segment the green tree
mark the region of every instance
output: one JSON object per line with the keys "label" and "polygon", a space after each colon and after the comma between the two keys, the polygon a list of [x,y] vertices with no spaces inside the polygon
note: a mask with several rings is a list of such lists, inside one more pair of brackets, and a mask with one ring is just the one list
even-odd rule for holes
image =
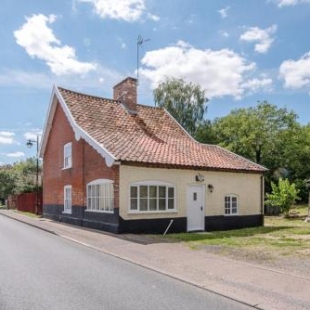
{"label": "green tree", "polygon": [[307,201],[308,197],[308,191],[305,185],[305,180],[310,178],[310,124],[304,126],[298,125],[293,130],[283,133],[281,137],[282,142],[281,151],[279,155],[282,159],[282,166],[286,168],[287,173],[286,177],[288,177],[290,181],[294,182],[299,190],[299,195],[302,199],[302,201]]}
{"label": "green tree", "polygon": [[[12,165],[6,165],[0,166],[0,199],[2,200],[7,199],[8,195],[12,194],[16,194],[36,191],[36,174],[37,170],[36,159],[35,157],[33,158],[29,158],[24,161],[17,162]],[[41,168],[39,165],[39,177],[41,172]]]}
{"label": "green tree", "polygon": [[[14,164],[13,167],[14,170],[16,175],[16,191],[19,193],[32,192],[36,191],[36,169],[37,171],[36,158],[34,157],[30,158],[28,158],[24,161],[20,161],[20,162]],[[39,165],[39,173],[40,175],[41,168]]]}
{"label": "green tree", "polygon": [[4,201],[4,200],[8,198],[9,195],[15,193],[16,187],[15,182],[16,178],[13,170],[11,166],[1,166],[0,169],[0,200]]}
{"label": "green tree", "polygon": [[192,83],[186,83],[183,78],[166,78],[165,82],[160,83],[153,93],[155,104],[166,109],[190,135],[194,136],[198,128],[204,122],[204,114],[206,111],[206,104],[208,100],[205,95],[205,91],[201,89],[201,87]]}
{"label": "green tree", "polygon": [[198,127],[195,133],[194,138],[198,141],[202,143],[213,144],[217,144],[220,142],[218,138],[214,129],[213,124],[210,120],[204,120]]}
{"label": "green tree", "polygon": [[280,178],[277,186],[273,181],[271,184],[272,189],[272,193],[266,195],[267,199],[265,203],[269,206],[274,207],[279,206],[286,217],[287,215],[288,217],[290,209],[299,198],[298,195],[299,191],[296,187],[294,183],[290,184],[289,180]]}
{"label": "green tree", "polygon": [[220,142],[220,145],[230,150],[248,158],[259,164],[266,165],[269,169],[278,168],[278,164],[274,167],[268,166],[268,161],[275,154],[279,153],[282,142],[280,134],[296,127],[297,123],[297,115],[293,112],[288,111],[284,108],[280,108],[267,102],[261,102],[256,107],[237,109],[232,111],[228,116],[214,120],[213,129]]}

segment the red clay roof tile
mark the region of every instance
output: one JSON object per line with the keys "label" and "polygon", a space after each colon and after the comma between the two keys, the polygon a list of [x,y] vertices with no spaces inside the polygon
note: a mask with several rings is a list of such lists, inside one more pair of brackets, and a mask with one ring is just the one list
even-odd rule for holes
{"label": "red clay roof tile", "polygon": [[118,161],[123,162],[158,165],[166,165],[178,167],[192,167],[196,169],[210,169],[250,171],[263,172],[267,169],[261,166],[216,145],[201,144],[190,137],[184,129],[167,113],[165,109],[156,107],[137,105],[137,114],[133,115],[129,114],[122,104],[118,101],[82,94],[58,87],[59,92],[72,115],[77,125],[85,131],[94,139],[113,155]]}

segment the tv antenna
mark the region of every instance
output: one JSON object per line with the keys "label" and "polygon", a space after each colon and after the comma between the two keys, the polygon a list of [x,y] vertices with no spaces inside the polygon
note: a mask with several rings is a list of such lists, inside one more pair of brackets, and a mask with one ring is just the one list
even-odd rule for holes
{"label": "tv antenna", "polygon": [[145,39],[140,35],[138,35],[137,40],[137,84],[139,84],[139,69],[140,59],[139,52],[140,48],[143,48],[143,43],[150,41],[150,39]]}

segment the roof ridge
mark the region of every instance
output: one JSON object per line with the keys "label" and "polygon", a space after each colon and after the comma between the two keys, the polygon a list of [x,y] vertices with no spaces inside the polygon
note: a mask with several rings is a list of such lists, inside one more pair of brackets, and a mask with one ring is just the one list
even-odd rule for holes
{"label": "roof ridge", "polygon": [[93,95],[86,93],[66,88],[59,86],[55,86],[60,90],[67,91],[75,94],[89,97],[97,99],[105,100],[110,102],[119,103],[122,101],[112,99],[110,98],[103,97],[98,95]]}

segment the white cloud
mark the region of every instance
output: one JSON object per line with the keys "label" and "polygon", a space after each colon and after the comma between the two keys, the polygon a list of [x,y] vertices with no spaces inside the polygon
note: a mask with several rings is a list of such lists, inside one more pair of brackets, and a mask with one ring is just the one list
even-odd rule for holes
{"label": "white cloud", "polygon": [[158,84],[167,77],[182,77],[189,81],[202,86],[206,91],[208,98],[227,96],[231,96],[236,99],[240,99],[248,93],[255,91],[272,83],[271,79],[248,79],[247,75],[252,73],[256,68],[255,62],[250,63],[238,54],[229,49],[215,50],[200,50],[180,40],[176,45],[158,50],[147,52],[142,60],[144,67],[140,69],[140,74],[152,81],[152,88],[156,88]]}
{"label": "white cloud", "polygon": [[98,79],[103,78],[110,87],[107,86],[107,90],[111,88],[123,78],[123,73],[116,71],[105,66],[100,66],[98,63],[97,69],[86,76],[74,75],[55,76],[51,74],[44,73],[30,72],[11,70],[0,68],[0,86],[6,86],[18,88],[23,87],[34,89],[42,89],[51,91],[54,84],[60,85],[71,89],[90,90],[98,90],[98,85],[102,90],[102,84]]}
{"label": "white cloud", "polygon": [[[95,12],[97,14],[103,19],[107,18],[127,21],[128,22],[133,22],[138,20],[142,18],[145,12],[146,14],[145,0],[116,0],[118,1],[112,0],[77,0],[81,2],[89,3],[94,6]],[[146,13],[147,18],[157,21],[159,20],[159,17],[149,13]]]}
{"label": "white cloud", "polygon": [[284,79],[284,87],[290,88],[297,89],[310,86],[310,51],[302,56],[299,60],[293,61],[295,60],[287,60],[282,63],[280,67],[279,72],[280,78]]}
{"label": "white cloud", "polygon": [[230,9],[230,7],[228,6],[224,8],[219,10],[218,11],[222,18],[226,18],[228,16],[228,12]]}
{"label": "white cloud", "polygon": [[273,0],[277,3],[278,7],[291,6],[297,5],[303,3],[310,3],[310,0]]}
{"label": "white cloud", "polygon": [[45,89],[51,89],[53,84],[52,79],[48,75],[35,72],[30,72],[11,70],[4,70],[0,71],[0,85],[3,86],[25,86],[34,88]]}
{"label": "white cloud", "polygon": [[221,30],[220,32],[219,30],[219,34],[224,37],[227,38],[229,37],[229,33],[225,31]]}
{"label": "white cloud", "polygon": [[26,140],[30,140],[37,141],[37,137],[39,136],[39,139],[42,134],[42,130],[36,130],[34,131],[24,133],[24,136]]}
{"label": "white cloud", "polygon": [[50,68],[53,73],[57,75],[78,74],[84,74],[95,69],[97,64],[77,61],[74,48],[66,45],[62,46],[60,41],[55,36],[52,30],[48,25],[54,23],[56,19],[55,15],[46,16],[41,14],[26,18],[26,23],[19,29],[14,32],[14,34],[17,43],[25,49],[29,56],[43,60]]}
{"label": "white cloud", "polygon": [[7,157],[11,157],[15,158],[24,157],[25,155],[25,153],[24,152],[16,151],[18,152],[8,153],[6,155]]}
{"label": "white cloud", "polygon": [[257,27],[252,27],[248,28],[248,30],[240,36],[240,40],[242,40],[248,42],[257,42],[255,45],[255,51],[259,53],[266,53],[269,49],[274,40],[272,36],[276,31],[277,30],[277,26],[276,25],[272,25],[272,26],[266,29],[261,29]]}
{"label": "white cloud", "polygon": [[12,144],[14,143],[14,139],[15,133],[6,131],[1,131],[0,134],[0,144]]}

